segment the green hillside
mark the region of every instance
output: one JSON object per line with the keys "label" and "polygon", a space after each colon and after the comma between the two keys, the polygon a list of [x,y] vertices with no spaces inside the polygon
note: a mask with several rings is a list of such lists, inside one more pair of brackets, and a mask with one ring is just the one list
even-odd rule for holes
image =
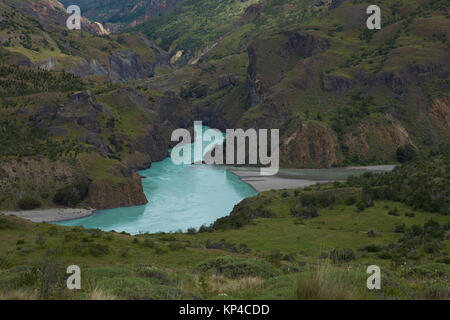
{"label": "green hillside", "polygon": [[[371,181],[382,177],[374,174],[343,184],[312,187],[305,189],[264,192],[257,196],[246,200],[236,207],[229,217],[220,219],[209,228],[192,229],[187,233],[129,235],[110,232],[29,223],[12,217],[0,216],[0,239],[3,244],[0,250],[0,287],[4,289],[1,298],[36,299],[310,299],[448,299],[449,264],[448,239],[449,225],[447,216],[422,210],[419,206],[412,207],[401,202],[383,199],[381,194],[367,193],[367,186],[378,187]],[[76,292],[65,290],[64,267],[73,263],[80,265],[83,276],[83,289]],[[382,269],[382,288],[379,292],[366,290],[366,267],[375,263]],[[448,158],[446,162],[423,164],[419,169],[430,168],[419,173],[430,178],[437,173],[431,168],[438,168],[447,172],[447,176],[442,175],[448,188]],[[410,166],[383,177],[387,181],[395,178],[404,171],[417,173]],[[62,277],[49,277],[55,273]]]}
{"label": "green hillside", "polygon": [[[367,3],[360,0],[268,0],[78,1],[83,11],[82,30],[68,31],[65,26],[67,0],[7,0],[0,2],[0,211],[57,208],[84,208],[105,209],[141,205],[147,203],[138,171],[168,157],[170,135],[177,127],[191,129],[194,119],[219,129],[233,128],[280,129],[280,165],[285,168],[322,168],[393,163],[398,166],[393,172],[352,177],[345,181],[296,189],[263,192],[236,205],[230,215],[217,220],[211,225],[182,232],[135,235],[33,223],[0,213],[0,299],[440,299],[449,300],[450,127],[449,44],[450,25],[447,0],[387,0],[370,2],[382,8],[382,30],[366,30]],[[65,266],[79,264],[83,273],[83,289],[77,293],[65,290]],[[382,268],[382,290],[366,291],[367,265],[376,264]],[[94,21],[101,21],[114,33],[101,35]]]}

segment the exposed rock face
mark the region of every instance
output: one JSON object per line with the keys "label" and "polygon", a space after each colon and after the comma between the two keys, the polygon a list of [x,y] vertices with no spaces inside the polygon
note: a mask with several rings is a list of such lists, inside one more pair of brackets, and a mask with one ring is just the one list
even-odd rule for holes
{"label": "exposed rock face", "polygon": [[96,59],[92,59],[89,61],[85,60],[81,62],[76,66],[71,68],[71,72],[80,77],[93,76],[104,76],[114,82],[125,82],[152,77],[154,74],[155,67],[169,64],[169,56],[158,48],[150,41],[141,35],[140,40],[146,44],[150,49],[155,51],[155,61],[145,61],[145,59],[131,50],[129,50],[114,52],[110,55],[108,63],[105,65],[100,64]]}
{"label": "exposed rock face", "polygon": [[47,106],[40,109],[31,117],[37,127],[49,129],[50,133],[54,135],[63,134],[65,131],[64,126],[71,123],[77,124],[88,131],[85,136],[78,139],[82,142],[92,145],[94,149],[102,155],[107,157],[110,153],[105,142],[100,136],[102,131],[98,116],[101,112],[105,111],[102,105],[98,104],[92,92],[88,91],[82,91],[74,94],[70,97],[68,102],[59,106]]}
{"label": "exposed rock face", "polygon": [[122,81],[134,80],[148,77],[153,76],[154,72],[154,64],[147,62],[142,62],[140,57],[137,54],[130,50],[118,52],[112,55],[109,60],[110,67],[109,74],[109,78],[113,81],[117,82]]}
{"label": "exposed rock face", "polygon": [[191,127],[194,119],[191,112],[191,108],[187,102],[181,99],[172,91],[164,91],[164,96],[159,99],[155,107],[158,114],[160,115],[161,123],[166,124],[169,122],[172,125],[178,128],[186,128]]}
{"label": "exposed rock face", "polygon": [[[185,101],[177,97],[174,93],[168,92],[156,102],[151,102],[133,87],[123,87],[110,94],[109,98],[113,100],[117,99],[123,103],[125,108],[138,112],[149,121],[135,134],[131,135],[111,129],[100,122],[105,118],[114,120],[115,113],[112,108],[120,108],[120,105],[104,105],[99,103],[93,93],[89,91],[78,92],[69,97],[67,102],[58,106],[46,106],[37,110],[31,117],[32,120],[37,127],[50,129],[49,135],[67,135],[67,128],[77,128],[78,135],[77,139],[85,146],[89,146],[92,152],[108,159],[110,174],[124,181],[119,183],[91,177],[88,173],[93,164],[88,160],[80,160],[86,168],[84,175],[93,181],[89,190],[87,203],[94,208],[99,209],[145,204],[146,200],[142,187],[140,179],[135,170],[148,168],[154,162],[163,160],[168,154],[168,141],[162,136],[163,128],[167,127],[169,132],[176,127],[192,125],[192,116],[188,114],[189,110]],[[112,137],[128,147],[128,152],[120,159],[117,152],[116,145],[109,140]],[[94,157],[94,162],[103,160]]]}
{"label": "exposed rock face", "polygon": [[450,97],[442,97],[434,99],[431,105],[428,110],[428,112],[431,116],[437,125],[445,134],[450,135]]}
{"label": "exposed rock face", "polygon": [[365,122],[360,124],[355,133],[346,135],[344,139],[344,144],[348,149],[348,154],[370,154],[374,156],[376,154],[379,158],[388,160],[389,155],[396,151],[398,147],[408,144],[413,144],[406,129],[400,124],[392,119],[392,117],[388,117],[389,122],[385,123],[369,123]]}
{"label": "exposed rock face", "polygon": [[256,78],[256,57],[254,47],[250,46],[248,50],[249,65],[248,69],[246,85],[246,88],[248,92],[248,105],[251,107],[256,106],[260,101],[260,97],[262,97],[263,93],[260,86],[260,82]]}
{"label": "exposed rock face", "polygon": [[330,92],[333,91],[344,91],[350,89],[355,85],[356,81],[350,78],[344,77],[343,76],[331,75],[325,74],[323,77],[323,89]]}
{"label": "exposed rock face", "polygon": [[94,59],[93,59],[89,62],[85,61],[80,63],[79,65],[75,67],[71,70],[75,75],[80,77],[84,77],[92,75],[106,75],[109,73]]}
{"label": "exposed rock face", "polygon": [[300,162],[307,166],[313,166],[330,167],[338,162],[336,151],[336,138],[332,130],[324,125],[322,125],[310,122],[302,122],[299,128],[282,142],[281,152],[280,157],[285,161]]}
{"label": "exposed rock face", "polygon": [[289,31],[285,33],[288,37],[288,40],[285,46],[286,51],[290,53],[290,54],[294,54],[301,58],[305,58],[310,57],[324,51],[330,47],[330,43],[326,40],[320,39],[313,35],[306,33],[302,33],[293,31]]}
{"label": "exposed rock face", "polygon": [[383,72],[378,76],[376,80],[385,84],[390,88],[392,89],[392,91],[398,95],[402,95],[406,93],[407,91],[407,86],[406,81],[402,78],[391,72]]}
{"label": "exposed rock face", "polygon": [[218,83],[218,87],[219,89],[223,89],[228,88],[228,87],[237,85],[239,81],[238,80],[236,76],[232,74],[228,74],[230,75],[226,75],[219,77]]}
{"label": "exposed rock face", "polygon": [[93,185],[91,185],[88,196],[88,201],[91,206],[97,209],[105,209],[141,205],[145,204],[148,202],[143,192],[141,177],[133,172],[131,177],[127,183],[112,186],[109,182],[99,182]]}
{"label": "exposed rock face", "polygon": [[[290,69],[295,61],[300,61],[318,54],[326,50],[330,47],[329,41],[321,39],[311,34],[302,32],[290,31],[286,31],[281,34],[279,38],[272,40],[260,39],[255,41],[249,46],[248,51],[249,64],[247,72],[246,88],[247,92],[247,106],[253,107],[264,101],[266,97],[270,94],[272,87],[281,81],[284,76]],[[271,69],[266,67],[270,65]]]}
{"label": "exposed rock face", "polygon": [[49,58],[38,67],[43,70],[50,71],[56,70],[56,64],[55,60],[51,57]]}

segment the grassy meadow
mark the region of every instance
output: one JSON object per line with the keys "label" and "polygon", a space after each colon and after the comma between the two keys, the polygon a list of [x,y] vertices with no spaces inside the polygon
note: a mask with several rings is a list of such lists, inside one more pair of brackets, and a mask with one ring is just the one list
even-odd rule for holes
{"label": "grassy meadow", "polygon": [[[415,209],[402,203],[393,201],[377,201],[363,210],[351,199],[338,195],[334,203],[320,210],[317,216],[295,215],[293,210],[305,194],[334,193],[333,185],[311,187],[307,190],[288,190],[264,192],[239,204],[225,222],[186,232],[131,235],[121,233],[32,223],[10,216],[0,216],[0,297],[6,299],[321,299],[449,299],[448,216]],[[65,267],[75,264],[81,267],[82,290],[67,290]],[[366,285],[368,265],[378,265],[381,269],[382,290],[367,290]],[[257,214],[239,227],[229,222],[241,206],[245,210],[261,210],[264,203],[264,214]]]}

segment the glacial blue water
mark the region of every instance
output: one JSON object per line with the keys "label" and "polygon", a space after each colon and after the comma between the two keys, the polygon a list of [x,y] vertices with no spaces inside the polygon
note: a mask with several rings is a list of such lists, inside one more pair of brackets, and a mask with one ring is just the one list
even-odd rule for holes
{"label": "glacial blue water", "polygon": [[[169,157],[160,162],[152,163],[151,168],[138,172],[145,177],[142,181],[144,192],[149,202],[145,205],[139,206],[98,211],[92,216],[80,219],[61,222],[60,225],[73,226],[82,226],[88,228],[97,228],[107,231],[123,231],[133,234],[149,232],[172,232],[180,229],[184,231],[191,227],[197,228],[204,224],[209,225],[217,219],[229,214],[237,203],[246,198],[258,194],[254,189],[242,181],[235,175],[219,167],[189,164],[175,165]],[[203,143],[204,153],[208,150],[208,143]],[[194,142],[190,145],[194,159]],[[196,127],[197,132],[202,128]],[[204,131],[209,127],[203,127]],[[223,138],[217,142],[222,142]],[[172,151],[176,151],[176,146]]]}

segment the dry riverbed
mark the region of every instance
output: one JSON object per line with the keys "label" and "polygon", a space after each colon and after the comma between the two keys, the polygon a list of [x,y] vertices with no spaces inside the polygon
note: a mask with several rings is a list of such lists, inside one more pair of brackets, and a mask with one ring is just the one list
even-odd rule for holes
{"label": "dry riverbed", "polygon": [[281,169],[277,175],[273,176],[261,176],[258,168],[230,167],[227,169],[231,172],[240,177],[240,179],[250,185],[258,192],[273,190],[299,188],[310,186],[319,183],[327,183],[333,181],[344,181],[351,175],[357,175],[368,171],[381,172],[385,172],[393,170],[395,166],[393,165],[379,165],[377,166],[353,167],[330,169]]}
{"label": "dry riverbed", "polygon": [[75,219],[81,218],[93,215],[93,213],[96,211],[93,209],[52,208],[54,209],[47,209],[16,211],[0,211],[0,214],[8,215],[12,215],[38,223],[43,222],[58,222]]}

